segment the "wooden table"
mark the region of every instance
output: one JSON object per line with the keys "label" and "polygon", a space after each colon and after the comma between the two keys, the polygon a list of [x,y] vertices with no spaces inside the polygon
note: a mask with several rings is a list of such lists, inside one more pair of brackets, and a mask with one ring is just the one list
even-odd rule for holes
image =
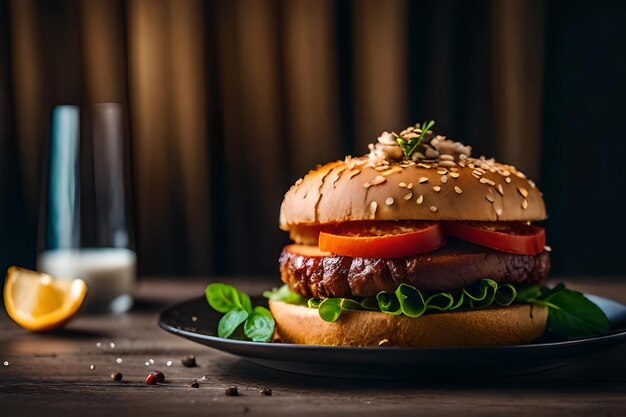
{"label": "wooden table", "polygon": [[[588,358],[567,367],[527,376],[477,382],[472,376],[448,383],[424,381],[402,382],[332,379],[289,374],[263,368],[166,333],[157,327],[157,311],[165,305],[202,294],[207,281],[172,280],[143,280],[139,288],[136,307],[130,313],[116,317],[79,317],[61,331],[42,335],[32,334],[17,327],[5,316],[3,308],[0,318],[0,416],[44,416],[101,415],[105,416],[212,415],[319,415],[326,412],[335,415],[492,415],[496,416],[533,415],[597,416],[626,414],[626,346]],[[626,304],[626,280],[595,281],[571,280],[570,287],[610,297]],[[267,279],[251,278],[230,281],[252,294],[277,283]],[[157,369],[166,373],[167,383],[149,387],[144,381],[149,372]],[[182,366],[180,357],[194,353],[199,366],[193,369]],[[224,395],[225,387],[237,385],[241,396],[229,397]],[[109,375],[116,370],[124,374],[123,382],[113,382]],[[262,396],[258,390],[263,387],[272,387],[273,396]],[[199,388],[189,388],[192,380],[204,377]]]}

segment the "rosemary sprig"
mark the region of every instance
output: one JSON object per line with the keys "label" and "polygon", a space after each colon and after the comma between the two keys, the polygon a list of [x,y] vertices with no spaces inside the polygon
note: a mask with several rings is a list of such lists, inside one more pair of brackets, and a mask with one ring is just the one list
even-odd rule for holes
{"label": "rosemary sprig", "polygon": [[410,158],[413,153],[420,144],[424,137],[427,132],[434,126],[435,122],[433,119],[428,122],[421,123],[421,132],[419,136],[407,140],[394,133],[392,134],[395,136],[396,140],[402,149],[406,157]]}

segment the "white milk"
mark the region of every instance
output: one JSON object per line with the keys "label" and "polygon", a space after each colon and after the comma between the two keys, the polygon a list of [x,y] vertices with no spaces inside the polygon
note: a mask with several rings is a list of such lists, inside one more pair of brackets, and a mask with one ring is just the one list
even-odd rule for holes
{"label": "white milk", "polygon": [[42,252],[38,257],[38,270],[49,274],[60,279],[68,279],[79,278],[84,280],[87,286],[86,310],[91,311],[120,313],[129,309],[132,304],[132,294],[135,282],[136,257],[134,252],[124,248],[87,248],[85,249],[61,249]]}

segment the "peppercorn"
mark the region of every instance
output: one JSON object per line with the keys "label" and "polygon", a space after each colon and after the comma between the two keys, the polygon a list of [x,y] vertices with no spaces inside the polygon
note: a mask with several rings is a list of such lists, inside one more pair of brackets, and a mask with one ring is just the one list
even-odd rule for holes
{"label": "peppercorn", "polygon": [[225,389],[225,395],[228,396],[238,396],[239,394],[238,389],[236,386],[232,386]]}
{"label": "peppercorn", "polygon": [[264,388],[260,390],[261,395],[270,396],[272,395],[272,388]]}
{"label": "peppercorn", "polygon": [[146,380],[146,384],[151,385],[156,385],[157,383],[157,379],[155,373],[151,373],[147,376]]}
{"label": "peppercorn", "polygon": [[154,371],[150,373],[153,374],[154,374],[157,382],[160,383],[164,382],[165,378],[164,374],[160,371]]}
{"label": "peppercorn", "polygon": [[114,381],[121,381],[123,377],[122,373],[116,372],[115,372],[111,374],[111,379]]}
{"label": "peppercorn", "polygon": [[185,367],[195,367],[197,366],[196,359],[194,355],[188,355],[180,359],[182,363]]}
{"label": "peppercorn", "polygon": [[190,387],[195,388],[199,388],[200,385],[199,384],[197,381],[194,381],[190,386]]}

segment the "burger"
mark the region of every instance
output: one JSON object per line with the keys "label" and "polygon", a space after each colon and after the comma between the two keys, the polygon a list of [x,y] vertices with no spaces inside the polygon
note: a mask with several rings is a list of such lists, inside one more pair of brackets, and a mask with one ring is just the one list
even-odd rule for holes
{"label": "burger", "polygon": [[280,227],[289,233],[292,243],[283,248],[279,262],[281,279],[286,286],[269,294],[269,307],[276,326],[276,337],[285,342],[320,345],[429,347],[453,346],[510,345],[530,342],[545,332],[549,309],[540,303],[525,303],[520,296],[524,291],[542,289],[550,268],[550,249],[545,244],[545,230],[535,223],[546,219],[546,210],[542,194],[533,181],[513,166],[471,155],[471,147],[432,132],[433,122],[412,126],[399,133],[384,132],[362,157],[353,157],[319,166],[294,183],[285,195],[280,211]]}

